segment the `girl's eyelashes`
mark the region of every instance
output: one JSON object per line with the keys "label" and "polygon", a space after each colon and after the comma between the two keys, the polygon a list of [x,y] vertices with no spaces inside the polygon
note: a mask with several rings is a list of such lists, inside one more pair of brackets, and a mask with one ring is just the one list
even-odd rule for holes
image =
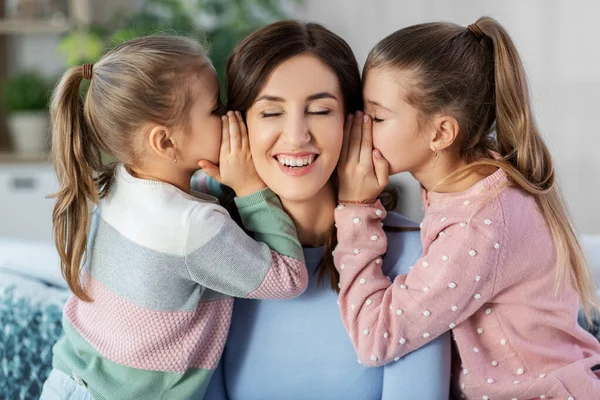
{"label": "girl's eyelashes", "polygon": [[376,113],[371,113],[367,111],[364,111],[365,115],[369,115],[374,123],[379,123],[384,121],[383,119],[375,117]]}
{"label": "girl's eyelashes", "polygon": [[369,115],[374,123],[379,123],[384,121],[384,120],[375,116],[375,113],[372,114],[368,112],[365,112],[365,114]]}

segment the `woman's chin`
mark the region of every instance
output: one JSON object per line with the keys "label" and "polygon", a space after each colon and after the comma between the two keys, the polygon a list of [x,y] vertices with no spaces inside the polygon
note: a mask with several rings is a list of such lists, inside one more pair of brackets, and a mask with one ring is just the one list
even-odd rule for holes
{"label": "woman's chin", "polygon": [[277,194],[282,201],[286,202],[304,202],[309,201],[314,198],[319,191],[325,184],[327,182],[316,184],[304,184],[289,182],[282,182],[282,183],[271,185],[267,183],[270,189]]}

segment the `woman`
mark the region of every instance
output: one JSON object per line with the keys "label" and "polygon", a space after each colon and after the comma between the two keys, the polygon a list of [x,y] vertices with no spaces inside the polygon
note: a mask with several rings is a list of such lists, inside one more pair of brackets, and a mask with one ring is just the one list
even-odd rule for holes
{"label": "woman", "polygon": [[[206,396],[210,400],[223,398],[248,400],[257,399],[448,399],[450,366],[450,341],[447,335],[394,363],[382,368],[367,368],[359,364],[339,316],[336,293],[338,278],[331,255],[336,243],[333,213],[337,203],[334,172],[341,151],[345,116],[362,108],[360,75],[355,57],[346,42],[320,25],[285,21],[272,24],[256,31],[239,44],[231,56],[227,67],[229,108],[243,112],[247,124],[252,154],[257,171],[263,180],[280,198],[284,208],[294,221],[303,247],[310,278],[309,287],[303,295],[292,301],[236,301],[232,323],[221,367],[216,371]],[[383,269],[391,278],[406,271],[420,255],[421,250],[418,230],[413,223],[391,212],[385,222],[388,232],[389,250],[383,261]]]}

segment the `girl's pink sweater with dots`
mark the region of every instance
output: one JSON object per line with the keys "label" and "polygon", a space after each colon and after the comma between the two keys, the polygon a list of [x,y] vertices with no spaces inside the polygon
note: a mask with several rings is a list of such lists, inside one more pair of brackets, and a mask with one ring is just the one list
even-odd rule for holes
{"label": "girl's pink sweater with dots", "polygon": [[391,283],[381,271],[381,256],[386,252],[387,244],[381,221],[386,214],[380,203],[370,206],[339,206],[335,213],[339,242],[335,252],[335,262],[340,275],[341,290],[339,298],[342,318],[361,361],[364,365],[377,366],[395,361],[451,329],[459,355],[453,373],[453,390],[460,398],[497,400],[553,398],[583,400],[600,399],[600,378],[590,369],[600,363],[600,343],[577,324],[578,295],[576,290],[563,282],[556,292],[556,252],[550,231],[533,197],[510,185],[505,172],[499,170],[462,193],[430,193],[421,233],[423,253],[407,275],[400,275]]}

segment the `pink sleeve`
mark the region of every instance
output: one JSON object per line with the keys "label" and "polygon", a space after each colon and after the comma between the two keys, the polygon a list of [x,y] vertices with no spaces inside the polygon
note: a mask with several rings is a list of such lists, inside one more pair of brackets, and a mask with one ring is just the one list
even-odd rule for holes
{"label": "pink sleeve", "polygon": [[426,247],[424,256],[418,259],[408,274],[399,276],[391,283],[381,271],[382,257],[387,248],[387,240],[382,227],[386,212],[379,202],[372,206],[339,206],[335,213],[335,220],[338,227],[338,243],[334,258],[336,267],[340,274],[341,291],[339,296],[341,316],[361,362],[369,366],[384,365],[426,344],[471,316],[491,298],[498,254],[494,244],[487,236],[479,234],[466,225],[454,224],[448,226],[442,234]]}
{"label": "pink sleeve", "polygon": [[308,283],[308,275],[306,267],[302,261],[282,255],[272,250],[271,255],[272,258],[271,265],[259,287],[245,297],[251,299],[290,299],[299,296],[306,290]]}

